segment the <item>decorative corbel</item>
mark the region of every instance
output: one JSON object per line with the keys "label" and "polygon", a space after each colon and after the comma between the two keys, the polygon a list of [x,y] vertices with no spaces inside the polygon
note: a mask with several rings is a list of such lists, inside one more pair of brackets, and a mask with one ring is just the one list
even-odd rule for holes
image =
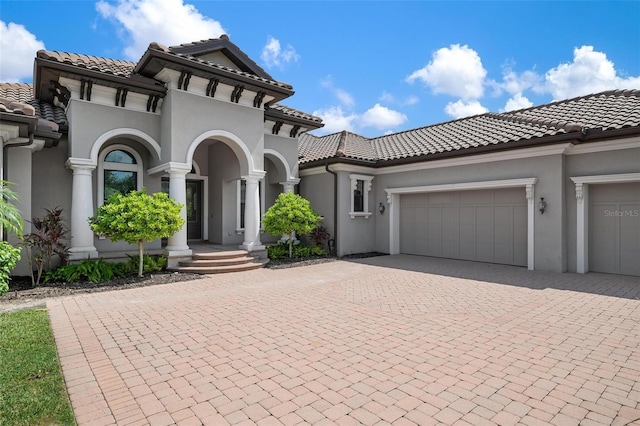
{"label": "decorative corbel", "polygon": [[182,89],[186,91],[187,91],[191,76],[192,76],[192,73],[190,72],[186,72],[185,74],[185,78],[184,80]]}
{"label": "decorative corbel", "polygon": [[182,71],[179,78],[178,83],[178,89],[182,89],[183,83],[185,79],[186,73],[186,71]]}
{"label": "decorative corbel", "polygon": [[272,129],[272,134],[277,135],[278,135],[283,123],[282,121],[276,121]]}
{"label": "decorative corbel", "polygon": [[214,97],[219,81],[219,80],[213,78],[209,80],[206,91],[206,96],[210,97]]}
{"label": "decorative corbel", "polygon": [[527,184],[526,187],[526,199],[527,199],[529,204],[532,204],[534,200],[533,199],[533,185],[531,184]]}
{"label": "decorative corbel", "polygon": [[159,97],[158,95],[149,95],[149,97],[147,103],[147,112],[156,112],[156,108],[158,103]]}
{"label": "decorative corbel", "polygon": [[259,108],[261,107],[263,100],[266,94],[266,92],[262,91],[258,91],[254,99],[253,104],[254,107]]}
{"label": "decorative corbel", "polygon": [[576,198],[578,203],[580,204],[583,202],[584,196],[584,187],[583,189],[584,184],[582,183],[577,183],[575,184]]}
{"label": "decorative corbel", "polygon": [[393,197],[391,193],[387,193],[387,202],[389,205],[393,205],[392,204]]}
{"label": "decorative corbel", "polygon": [[292,138],[295,138],[300,130],[301,126],[297,125],[296,125],[291,129],[290,133],[290,137]]}
{"label": "decorative corbel", "polygon": [[238,103],[244,89],[244,86],[240,85],[236,85],[231,95],[231,102]]}
{"label": "decorative corbel", "polygon": [[51,91],[55,97],[57,97],[60,102],[66,106],[68,106],[69,101],[71,97],[71,92],[66,87],[62,86],[59,82],[54,80],[50,80],[50,83],[55,87]]}
{"label": "decorative corbel", "polygon": [[128,90],[127,88],[118,88],[116,93],[115,102],[115,106],[118,106],[125,107]]}

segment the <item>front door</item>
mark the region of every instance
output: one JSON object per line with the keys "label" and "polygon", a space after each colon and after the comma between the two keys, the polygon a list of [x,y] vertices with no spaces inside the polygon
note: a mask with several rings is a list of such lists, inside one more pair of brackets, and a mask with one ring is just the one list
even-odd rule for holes
{"label": "front door", "polygon": [[187,238],[190,240],[202,240],[202,181],[198,180],[186,180],[186,205],[187,227]]}

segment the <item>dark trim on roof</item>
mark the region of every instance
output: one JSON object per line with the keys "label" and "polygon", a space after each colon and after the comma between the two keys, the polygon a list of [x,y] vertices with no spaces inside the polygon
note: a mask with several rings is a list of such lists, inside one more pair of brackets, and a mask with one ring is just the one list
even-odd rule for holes
{"label": "dark trim on roof", "polygon": [[282,111],[267,107],[266,105],[264,116],[266,120],[274,121],[276,122],[281,121],[293,125],[300,125],[306,128],[311,129],[316,129],[320,128],[324,126],[324,124],[315,120],[313,120],[301,117],[297,117],[286,113]]}
{"label": "dark trim on roof", "polygon": [[294,94],[293,89],[288,85],[274,81],[264,81],[264,78],[257,76],[253,78],[243,75],[244,71],[236,72],[218,67],[213,64],[198,59],[163,50],[152,43],[135,67],[134,72],[145,74],[149,77],[157,74],[163,68],[168,68],[181,72],[187,70],[192,70],[194,74],[208,80],[215,78],[228,85],[235,86],[240,83],[254,91],[267,91],[270,95],[274,96],[275,100],[279,100],[289,97]]}
{"label": "dark trim on roof", "polygon": [[116,89],[124,85],[136,92],[148,95],[157,95],[161,97],[165,96],[167,90],[163,84],[153,79],[138,75],[133,75],[126,77],[114,75],[59,62],[54,60],[40,58],[36,57],[35,62],[36,71],[33,81],[39,83],[34,86],[34,97],[49,102],[53,102],[53,95],[49,92],[51,76],[60,77],[64,77],[80,81],[88,78],[92,80],[94,84],[98,84]]}
{"label": "dark trim on roof", "polygon": [[267,80],[276,80],[269,74],[236,45],[232,42],[226,34],[222,34],[218,39],[211,39],[182,44],[175,46],[170,46],[169,50],[182,54],[197,57],[207,55],[212,53],[219,52],[223,54],[237,66],[239,70],[246,72],[253,73]]}

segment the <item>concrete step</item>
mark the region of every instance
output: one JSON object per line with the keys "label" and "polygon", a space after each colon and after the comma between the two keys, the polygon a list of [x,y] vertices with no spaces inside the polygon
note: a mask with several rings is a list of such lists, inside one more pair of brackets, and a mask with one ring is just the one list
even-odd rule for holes
{"label": "concrete step", "polygon": [[269,260],[261,260],[255,259],[248,263],[220,266],[180,266],[169,269],[180,272],[187,272],[205,274],[215,274],[247,271],[262,268]]}
{"label": "concrete step", "polygon": [[192,260],[180,261],[179,264],[180,267],[196,267],[219,266],[227,266],[238,265],[248,263],[254,263],[255,258],[244,255],[242,257],[214,258],[195,258],[195,256],[192,256]]}
{"label": "concrete step", "polygon": [[206,274],[215,274],[233,272],[238,272],[262,268],[269,260],[262,257],[260,252],[249,252],[242,250],[235,250],[231,251],[207,252],[201,252],[193,253],[190,260],[179,261],[179,265],[168,269],[173,271]]}

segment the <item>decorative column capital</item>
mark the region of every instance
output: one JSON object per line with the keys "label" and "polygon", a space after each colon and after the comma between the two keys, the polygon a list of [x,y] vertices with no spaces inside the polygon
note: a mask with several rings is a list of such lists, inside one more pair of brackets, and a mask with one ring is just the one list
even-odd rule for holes
{"label": "decorative column capital", "polygon": [[261,171],[263,172],[255,172],[255,170],[252,174],[248,175],[241,176],[241,178],[247,182],[247,183],[252,182],[258,183],[265,177],[266,173],[267,172]]}
{"label": "decorative column capital", "polygon": [[96,168],[96,164],[93,160],[89,159],[70,157],[65,163],[66,168],[73,170],[73,174],[90,174]]}

